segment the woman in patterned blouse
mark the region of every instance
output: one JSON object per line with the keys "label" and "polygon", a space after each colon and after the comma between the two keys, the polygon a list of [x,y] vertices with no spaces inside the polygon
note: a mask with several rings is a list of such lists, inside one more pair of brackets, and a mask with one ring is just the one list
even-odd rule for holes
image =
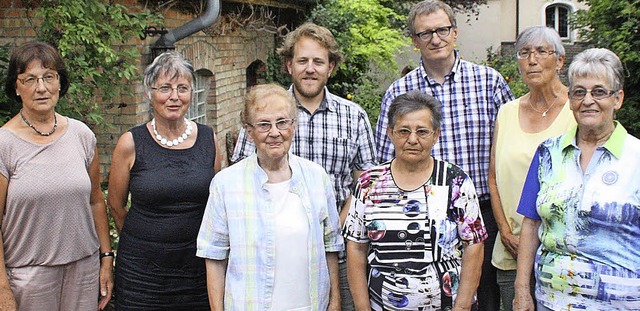
{"label": "woman in patterned blouse", "polygon": [[483,242],[487,235],[481,216],[478,200],[473,183],[465,172],[455,165],[432,157],[430,152],[440,133],[439,128],[442,121],[441,105],[436,99],[419,91],[413,91],[397,97],[392,104],[388,114],[389,123],[388,132],[396,151],[395,158],[363,173],[357,183],[343,231],[347,244],[348,279],[357,310],[467,310],[476,308],[475,295],[480,276],[483,257]]}
{"label": "woman in patterned blouse", "polygon": [[534,310],[529,284],[532,269],[536,278],[535,295],[538,310],[640,310],[640,182],[640,140],[629,134],[615,118],[615,113],[621,108],[624,97],[624,69],[618,57],[608,49],[596,48],[586,50],[575,56],[568,70],[570,107],[577,122],[576,126],[562,136],[551,138],[539,145],[530,166],[517,211],[524,216],[519,244],[515,290],[514,310]]}

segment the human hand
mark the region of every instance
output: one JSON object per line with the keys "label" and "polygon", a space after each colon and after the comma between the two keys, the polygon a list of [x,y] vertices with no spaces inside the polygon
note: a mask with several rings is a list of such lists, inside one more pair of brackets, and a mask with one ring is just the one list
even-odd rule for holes
{"label": "human hand", "polygon": [[99,310],[104,310],[111,298],[114,283],[113,282],[113,257],[105,257],[101,259],[100,276],[99,274],[100,289]]}
{"label": "human hand", "polygon": [[515,259],[517,258],[517,254],[519,242],[519,237],[514,235],[510,232],[500,232],[500,236],[502,244],[506,247],[505,248],[513,257]]}
{"label": "human hand", "polygon": [[0,287],[0,310],[5,311],[16,311],[17,309],[17,303],[15,299],[15,297],[10,287]]}
{"label": "human hand", "polygon": [[515,297],[512,303],[513,311],[535,311],[535,305],[531,296],[529,289],[520,289],[516,287],[515,292]]}

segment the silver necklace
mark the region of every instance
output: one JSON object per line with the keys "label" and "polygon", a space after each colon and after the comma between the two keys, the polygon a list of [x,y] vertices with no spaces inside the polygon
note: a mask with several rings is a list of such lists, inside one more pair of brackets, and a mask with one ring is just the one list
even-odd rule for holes
{"label": "silver necklace", "polygon": [[50,131],[46,133],[42,132],[35,128],[36,127],[32,124],[24,117],[22,109],[21,109],[19,113],[20,113],[21,119],[34,131],[41,136],[49,136],[53,134],[56,131],[57,127],[57,119],[55,113],[54,111],[54,125],[51,131]]}
{"label": "silver necklace", "polygon": [[547,109],[542,112],[541,112],[534,108],[533,104],[532,106],[530,99],[529,102],[530,107],[536,112],[542,114],[542,117],[546,117],[547,113],[554,105],[555,100],[549,105]]}
{"label": "silver necklace", "polygon": [[151,122],[152,128],[156,139],[163,145],[170,147],[179,145],[183,142],[191,135],[193,128],[190,122],[185,118],[184,120],[186,124],[186,128],[184,132],[178,137],[174,139],[170,140],[160,135],[156,128],[156,123],[154,117]]}

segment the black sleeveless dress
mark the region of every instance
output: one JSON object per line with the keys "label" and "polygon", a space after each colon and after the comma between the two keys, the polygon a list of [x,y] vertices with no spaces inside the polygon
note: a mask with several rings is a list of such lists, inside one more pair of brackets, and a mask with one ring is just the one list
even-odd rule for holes
{"label": "black sleeveless dress", "polygon": [[181,150],[166,149],[160,146],[153,138],[144,124],[131,129],[135,145],[135,161],[130,172],[129,190],[131,195],[131,207],[125,219],[119,242],[115,275],[116,307],[118,311],[129,310],[210,310],[208,300],[204,259],[196,257],[196,240],[209,192],[209,186],[214,174],[215,149],[213,139],[213,131],[210,127],[198,124],[197,138],[193,147]]}

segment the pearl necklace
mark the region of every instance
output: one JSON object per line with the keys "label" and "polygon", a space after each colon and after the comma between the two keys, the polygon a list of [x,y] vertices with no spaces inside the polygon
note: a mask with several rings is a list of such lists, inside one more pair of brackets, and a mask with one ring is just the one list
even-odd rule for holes
{"label": "pearl necklace", "polygon": [[155,118],[153,118],[151,122],[152,127],[155,137],[161,144],[169,147],[176,146],[183,142],[191,135],[193,128],[190,121],[185,118],[186,128],[184,132],[177,138],[172,140],[168,140],[159,134],[156,128]]}
{"label": "pearl necklace", "polygon": [[57,127],[57,119],[54,111],[54,125],[51,131],[44,133],[35,128],[36,127],[32,124],[24,117],[22,109],[21,109],[19,113],[20,113],[21,119],[33,130],[38,134],[41,136],[49,136],[53,134],[56,131]]}

